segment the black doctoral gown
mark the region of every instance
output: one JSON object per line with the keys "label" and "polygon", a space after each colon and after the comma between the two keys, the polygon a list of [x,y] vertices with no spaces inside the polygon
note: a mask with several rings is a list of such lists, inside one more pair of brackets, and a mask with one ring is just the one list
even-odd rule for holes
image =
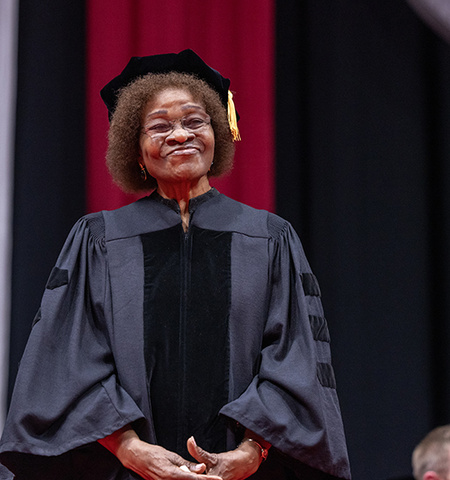
{"label": "black doctoral gown", "polygon": [[142,440],[161,445],[186,457],[186,439],[193,434],[201,447],[218,452],[236,448],[245,426],[272,444],[268,459],[251,478],[261,480],[350,478],[346,446],[330,356],[329,335],[320,300],[320,289],[305,257],[299,239],[288,222],[265,211],[259,211],[232,200],[214,190],[190,201],[190,224],[187,233],[182,230],[177,202],[164,199],[155,193],[121,209],[86,215],[74,226],[51,274],[21,363],[0,447],[0,460],[20,479],[33,480],[72,479],[121,480],[138,478],[96,441],[131,423]]}

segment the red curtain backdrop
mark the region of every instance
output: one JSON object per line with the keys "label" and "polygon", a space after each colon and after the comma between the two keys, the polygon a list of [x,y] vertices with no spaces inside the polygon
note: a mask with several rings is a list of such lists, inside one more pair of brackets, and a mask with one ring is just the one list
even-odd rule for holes
{"label": "red curtain backdrop", "polygon": [[274,41],[275,35],[274,0],[229,0],[225,2],[217,0],[205,2],[201,0],[169,0],[162,2],[143,0],[92,0],[87,3],[87,201],[89,211],[115,208],[131,202],[134,198],[121,192],[112,182],[105,166],[106,138],[108,126],[107,113],[99,94],[100,89],[124,68],[130,57],[175,52],[190,48],[200,55],[205,61],[230,79],[235,103],[241,118],[239,125],[242,141],[238,142],[234,169],[230,176],[211,181],[221,192],[252,206],[274,211]]}

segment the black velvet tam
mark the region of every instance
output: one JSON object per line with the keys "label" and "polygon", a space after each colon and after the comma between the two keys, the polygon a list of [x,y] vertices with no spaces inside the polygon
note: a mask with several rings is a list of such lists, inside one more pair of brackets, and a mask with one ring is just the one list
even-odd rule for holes
{"label": "black velvet tam", "polygon": [[226,109],[227,108],[228,98],[228,91],[230,84],[230,80],[224,77],[217,71],[209,66],[192,50],[186,49],[177,54],[173,53],[141,57],[132,57],[120,75],[111,80],[100,92],[102,98],[107,107],[110,119],[116,107],[119,90],[128,85],[133,81],[138,78],[149,73],[163,73],[176,72],[192,74],[208,83],[219,95]]}

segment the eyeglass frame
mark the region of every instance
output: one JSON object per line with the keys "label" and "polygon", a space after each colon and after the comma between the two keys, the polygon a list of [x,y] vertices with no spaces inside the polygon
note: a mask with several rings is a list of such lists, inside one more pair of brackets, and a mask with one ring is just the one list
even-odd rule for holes
{"label": "eyeglass frame", "polygon": [[[187,132],[192,133],[196,135],[198,131],[204,128],[208,125],[211,125],[211,117],[206,114],[206,118],[199,118],[197,113],[191,113],[175,120],[157,119],[162,120],[168,124],[172,128],[165,132],[156,132],[152,134],[149,130],[151,128],[147,125],[140,128],[141,133],[146,135],[150,138],[155,139],[161,138],[165,138],[172,134],[175,129],[177,124],[179,123],[181,128]],[[184,124],[185,120],[193,116],[198,119],[201,119],[204,123],[194,129],[190,128]],[[153,125],[157,127],[157,124]]]}

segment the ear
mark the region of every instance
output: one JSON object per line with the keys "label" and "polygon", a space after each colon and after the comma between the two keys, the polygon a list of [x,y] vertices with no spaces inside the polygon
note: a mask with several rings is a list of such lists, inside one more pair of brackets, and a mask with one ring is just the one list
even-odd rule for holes
{"label": "ear", "polygon": [[423,479],[424,480],[442,480],[440,476],[434,471],[428,471],[424,474]]}

